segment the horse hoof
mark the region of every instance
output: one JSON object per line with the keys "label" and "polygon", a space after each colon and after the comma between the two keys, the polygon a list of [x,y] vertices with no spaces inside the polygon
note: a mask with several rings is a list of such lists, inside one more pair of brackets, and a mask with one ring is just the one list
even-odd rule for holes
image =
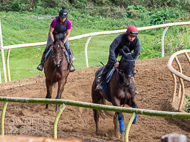
{"label": "horse hoof", "polygon": [[115,135],[116,138],[120,139],[120,133],[118,132],[116,132]]}
{"label": "horse hoof", "polygon": [[125,136],[125,132],[122,132],[121,134],[120,141],[123,141],[124,142]]}

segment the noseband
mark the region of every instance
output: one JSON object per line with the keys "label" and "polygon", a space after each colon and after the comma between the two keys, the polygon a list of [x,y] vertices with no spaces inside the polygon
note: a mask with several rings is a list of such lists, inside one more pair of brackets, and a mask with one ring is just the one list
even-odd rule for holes
{"label": "noseband", "polygon": [[[55,58],[56,56],[60,56],[60,58],[57,65],[56,63],[57,68],[58,67],[60,67],[62,63],[61,62],[63,58],[63,54],[54,54],[52,51],[52,57],[54,62],[55,62]],[[58,47],[59,49],[59,44]],[[55,65],[55,64],[54,63],[54,65]]]}
{"label": "noseband", "polygon": [[63,53],[62,55],[60,54],[53,54],[52,52],[53,61],[55,61],[55,57],[58,56],[60,56],[60,58],[58,62],[59,63],[55,65],[57,65],[57,67],[61,66],[62,63],[61,62],[63,58]]}
{"label": "noseband", "polygon": [[126,87],[130,87],[132,83],[131,84],[132,75],[130,75],[129,79],[130,77],[130,83],[129,83],[125,81],[126,79],[125,78],[125,74],[122,72],[118,70],[119,71],[117,71],[122,78],[123,80],[122,85]]}

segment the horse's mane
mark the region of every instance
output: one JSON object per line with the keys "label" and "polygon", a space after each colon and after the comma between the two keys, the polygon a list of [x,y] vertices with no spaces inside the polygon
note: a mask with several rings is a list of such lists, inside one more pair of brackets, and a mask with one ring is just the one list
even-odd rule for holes
{"label": "horse's mane", "polygon": [[61,38],[55,38],[54,42],[52,43],[55,44],[57,42],[62,41]]}

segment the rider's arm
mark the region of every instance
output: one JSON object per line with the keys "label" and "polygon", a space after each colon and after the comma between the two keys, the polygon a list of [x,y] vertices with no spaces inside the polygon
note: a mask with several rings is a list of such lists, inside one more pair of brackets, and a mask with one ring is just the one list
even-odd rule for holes
{"label": "rider's arm", "polygon": [[50,39],[51,37],[52,42],[54,42],[54,38],[53,34],[54,28],[53,29],[50,25],[49,33]]}
{"label": "rider's arm", "polygon": [[72,24],[70,20],[68,20],[66,27],[67,28],[66,35],[63,41],[65,43],[69,38],[71,31]]}
{"label": "rider's arm", "polygon": [[116,58],[115,51],[119,44],[119,42],[117,38],[115,39],[113,39],[115,40],[111,43],[109,51],[109,59],[112,63],[116,63],[117,62]]}
{"label": "rider's arm", "polygon": [[68,29],[65,37],[63,41],[65,43],[68,39],[70,35],[71,29]]}
{"label": "rider's arm", "polygon": [[132,53],[132,58],[133,56],[134,60],[136,60],[140,53],[141,48],[140,41],[141,40],[137,39],[137,42],[134,48],[134,53]]}

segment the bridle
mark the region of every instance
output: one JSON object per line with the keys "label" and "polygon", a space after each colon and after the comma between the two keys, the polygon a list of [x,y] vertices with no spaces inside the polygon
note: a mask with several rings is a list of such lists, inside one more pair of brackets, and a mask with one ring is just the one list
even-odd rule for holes
{"label": "bridle", "polygon": [[[63,61],[62,58],[63,60],[64,53],[62,54],[54,54],[52,51],[52,57],[54,62],[55,62],[55,58],[56,56],[60,56],[60,58],[58,62],[59,63],[55,65],[54,63],[54,66],[59,67],[62,65]],[[59,45],[58,46],[59,48]],[[62,62],[61,63],[61,61],[62,61]]]}
{"label": "bridle", "polygon": [[[133,77],[133,75],[128,75],[129,80],[130,78],[130,83],[129,83],[124,80],[128,80],[126,78],[125,72],[124,74],[123,70],[116,69],[118,73],[122,78],[123,82],[122,81],[122,85],[126,87],[130,87],[132,83],[131,81]],[[135,61],[136,60],[132,60],[122,59],[126,61],[131,62]]]}
{"label": "bridle", "polygon": [[[125,87],[125,97],[124,102],[125,102],[126,102],[127,96],[127,88],[131,86],[133,77],[133,75],[127,75],[128,77],[128,79],[126,79],[126,76],[123,70],[116,69],[118,74],[121,76],[123,81],[122,82],[122,86]],[[128,62],[132,62],[136,60],[132,60],[122,59]],[[129,79],[131,81],[129,83],[125,81]],[[125,103],[123,105],[124,108]]]}
{"label": "bridle", "polygon": [[[51,81],[51,83],[52,85],[52,81],[56,71],[57,67],[60,67],[63,63],[63,57],[65,53],[63,50],[63,54],[54,54],[52,51],[52,56],[53,60],[54,62],[55,61],[55,57],[58,56],[60,56],[60,60],[59,58],[58,64],[55,65],[53,61],[53,65],[55,66],[55,67]],[[58,46],[59,48],[59,45]],[[53,48],[53,47],[52,46],[52,48]]]}
{"label": "bridle", "polygon": [[54,62],[55,61],[55,57],[58,56],[60,56],[60,58],[58,62],[59,63],[55,65],[56,64],[54,64],[56,67],[60,67],[61,66],[63,62],[61,62],[63,58],[63,53],[62,55],[60,54],[53,54],[52,52],[52,57]]}

